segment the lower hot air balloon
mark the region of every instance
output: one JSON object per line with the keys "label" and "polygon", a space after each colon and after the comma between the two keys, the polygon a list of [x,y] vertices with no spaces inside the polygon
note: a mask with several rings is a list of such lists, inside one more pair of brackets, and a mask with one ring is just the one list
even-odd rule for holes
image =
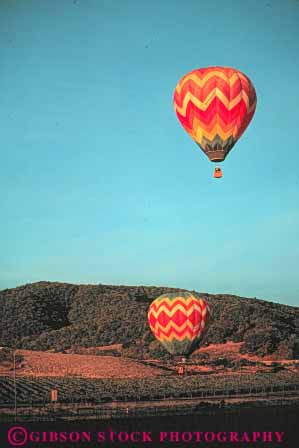
{"label": "lower hot air balloon", "polygon": [[[223,161],[241,136],[249,124],[254,114],[257,100],[255,89],[250,79],[244,73],[232,68],[215,66],[217,67],[200,68],[192,71],[183,76],[177,85],[174,94],[174,108],[180,122],[185,130],[204,152],[212,162],[218,163]],[[214,178],[222,178],[221,167],[216,167],[214,174]]]}
{"label": "lower hot air balloon", "polygon": [[196,296],[195,294],[187,292],[164,294],[153,301],[150,306],[148,312],[148,319],[150,327],[154,335],[171,355],[177,355],[185,356],[190,354],[195,350],[204,331],[208,326],[211,316],[211,306],[203,299]]}

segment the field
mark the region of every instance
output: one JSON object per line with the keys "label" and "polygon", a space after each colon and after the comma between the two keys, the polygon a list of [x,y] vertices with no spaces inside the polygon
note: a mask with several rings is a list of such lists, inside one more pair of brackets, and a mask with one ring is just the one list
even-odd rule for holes
{"label": "field", "polygon": [[[118,401],[142,401],[166,399],[222,396],[249,395],[263,393],[273,393],[299,390],[298,374],[283,372],[268,374],[262,373],[253,375],[245,374],[238,376],[224,375],[193,375],[188,377],[168,376],[162,376],[158,378],[106,379],[99,379],[68,377],[18,377],[16,383],[17,400],[19,405],[42,404],[50,403],[50,391],[55,388],[58,392],[58,401],[62,403],[74,403],[78,402],[95,403]],[[1,376],[0,381],[0,404],[6,407],[14,404],[14,381],[13,377]]]}
{"label": "field", "polygon": [[[71,354],[53,353],[24,350],[17,350],[15,354],[22,359],[17,365],[17,376],[53,377],[61,377],[78,376],[88,378],[116,378],[151,377],[164,372],[159,369],[141,364],[129,359],[119,357]],[[11,361],[10,364],[0,365],[0,375],[7,375],[8,371],[12,374],[13,368]]]}
{"label": "field", "polygon": [[[147,407],[149,411],[155,402],[155,409],[171,408],[186,412],[203,400],[210,403],[237,403],[255,400],[263,401],[298,399],[299,387],[298,361],[274,361],[270,359],[251,359],[246,355],[239,354],[240,344],[228,343],[199,349],[185,364],[185,374],[181,376],[177,375],[177,363],[155,360],[136,360],[119,356],[106,356],[110,348],[94,348],[95,352],[102,353],[96,357],[91,349],[86,354],[70,354],[17,350],[15,354],[15,370],[11,351],[0,362],[0,413],[8,415],[17,406],[19,416],[23,412],[33,415],[38,412],[43,414],[53,412],[53,407],[49,408],[51,404],[51,390],[55,389],[58,393],[55,413],[60,405],[65,413],[69,413],[74,405],[86,410],[86,406],[90,407],[89,413],[99,415],[107,406],[115,412],[125,406],[136,409],[142,407],[142,413],[146,413],[143,403],[148,403]],[[116,352],[122,348],[113,346]],[[189,404],[183,400],[192,400]]]}
{"label": "field", "polygon": [[[121,356],[121,344],[111,346],[97,347],[86,349],[79,349],[80,354],[66,353],[59,353],[24,350],[16,350],[15,355],[17,359],[16,370],[18,377],[72,377],[76,376],[84,378],[147,378],[158,377],[175,373],[177,368],[177,363],[173,361],[154,360],[139,360]],[[185,368],[189,374],[201,373],[206,374],[228,373],[235,376],[241,372],[252,374],[258,372],[271,372],[275,368],[299,373],[299,360],[291,360],[277,359],[270,356],[264,358],[240,353],[241,343],[228,342],[224,344],[214,344],[198,349],[187,361]],[[12,350],[0,359],[0,375],[9,376],[13,374],[13,363]],[[111,352],[120,356],[111,356]]]}

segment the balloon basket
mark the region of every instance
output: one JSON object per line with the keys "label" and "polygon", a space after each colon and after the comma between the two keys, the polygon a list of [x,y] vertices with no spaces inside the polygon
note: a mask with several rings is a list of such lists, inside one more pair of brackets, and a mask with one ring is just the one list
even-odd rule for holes
{"label": "balloon basket", "polygon": [[182,366],[178,366],[177,371],[177,372],[179,376],[183,376],[185,373],[185,368]]}
{"label": "balloon basket", "polygon": [[220,167],[216,167],[214,171],[214,178],[222,178],[222,171]]}

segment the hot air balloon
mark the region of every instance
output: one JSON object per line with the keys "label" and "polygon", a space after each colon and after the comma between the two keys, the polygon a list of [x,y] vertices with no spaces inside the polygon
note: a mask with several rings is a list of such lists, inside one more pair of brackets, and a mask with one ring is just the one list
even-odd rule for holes
{"label": "hot air balloon", "polygon": [[164,294],[155,299],[151,304],[148,311],[148,319],[150,327],[154,335],[170,354],[174,355],[189,355],[196,347],[200,339],[210,320],[211,314],[211,306],[203,299],[196,296],[195,294],[187,292]]}
{"label": "hot air balloon", "polygon": [[[179,120],[186,131],[199,146],[212,162],[222,162],[248,126],[254,114],[257,100],[254,86],[248,77],[236,69],[225,67],[209,67],[194,70],[183,76],[177,85],[174,94],[174,108]],[[214,177],[218,178],[222,177],[221,167],[215,169]]]}

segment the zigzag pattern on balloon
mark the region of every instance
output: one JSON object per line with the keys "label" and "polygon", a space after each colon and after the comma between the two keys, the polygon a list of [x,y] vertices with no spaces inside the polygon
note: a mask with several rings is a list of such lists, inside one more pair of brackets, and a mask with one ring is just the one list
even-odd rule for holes
{"label": "zigzag pattern on balloon", "polygon": [[188,354],[194,349],[200,338],[205,328],[208,324],[211,313],[209,304],[204,300],[192,293],[182,291],[178,293],[173,293],[163,294],[153,301],[149,308],[148,315],[148,319],[151,330],[155,336],[166,349],[170,353],[174,355],[179,355]]}
{"label": "zigzag pattern on balloon", "polygon": [[194,299],[192,296],[187,299],[182,297],[178,297],[174,300],[166,298],[154,302],[150,307],[148,314],[149,323],[152,330],[155,335],[161,342],[174,340],[178,341],[182,341],[187,338],[189,339],[193,339],[201,334],[204,329],[206,322],[206,318],[209,308],[202,299]]}
{"label": "zigzag pattern on balloon", "polygon": [[167,326],[168,321],[172,320],[177,323],[181,320],[188,318],[193,321],[204,318],[206,314],[207,310],[202,301],[189,300],[187,303],[179,299],[172,301],[166,299],[160,303],[155,303],[150,307],[149,314],[150,322],[153,326],[157,320]]}
{"label": "zigzag pattern on balloon", "polygon": [[167,327],[161,326],[158,322],[154,329],[155,335],[160,341],[173,341],[171,340],[181,341],[187,338],[191,339],[195,337],[200,336],[205,327],[205,321],[201,321],[201,325],[193,326],[190,322],[186,321],[185,323],[179,326],[173,322],[169,322]]}
{"label": "zigzag pattern on balloon", "polygon": [[184,312],[188,315],[192,313],[194,310],[198,310],[200,313],[204,310],[206,306],[201,298],[196,300],[192,297],[186,299],[182,297],[178,297],[174,300],[172,300],[165,298],[159,301],[154,301],[151,305],[150,309],[150,313],[156,316],[164,310],[168,316],[173,315],[179,309]]}
{"label": "zigzag pattern on balloon", "polygon": [[174,94],[174,107],[179,120],[184,128],[208,156],[212,160],[216,161],[223,160],[247,127],[255,111],[256,105],[256,93],[251,81],[242,73],[235,69],[219,67],[211,67],[211,68],[195,70],[186,75],[179,81]]}

